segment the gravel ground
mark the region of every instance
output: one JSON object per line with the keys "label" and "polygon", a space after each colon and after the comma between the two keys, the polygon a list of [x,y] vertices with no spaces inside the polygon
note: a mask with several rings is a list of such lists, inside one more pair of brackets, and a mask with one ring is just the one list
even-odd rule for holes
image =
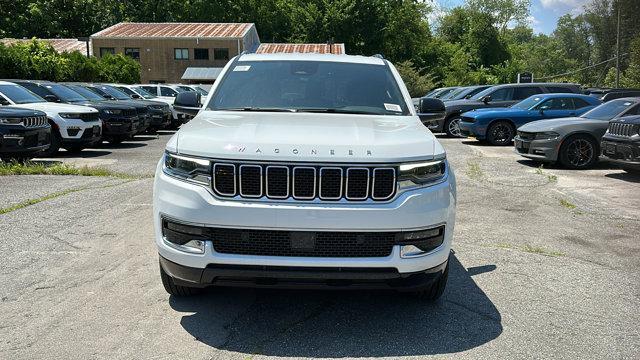
{"label": "gravel ground", "polygon": [[[425,357],[473,359],[564,358],[623,359],[640,357],[640,184],[640,179],[602,164],[595,170],[578,172],[549,167],[541,169],[513,153],[512,149],[483,146],[472,140],[442,139],[458,177],[459,204],[449,283],[442,300],[435,304],[426,304],[401,294],[382,292],[343,292],[218,289],[193,299],[170,298],[162,288],[158,274],[151,219],[152,179],[120,180],[97,178],[24,176],[0,178],[0,208],[67,189],[84,188],[0,216],[0,359],[54,358],[67,359],[105,358],[110,359],[151,358],[217,359],[339,357]],[[152,174],[169,134],[164,134],[110,148],[92,149],[79,157],[63,156],[62,161],[80,164],[105,166],[113,170],[141,175]]]}

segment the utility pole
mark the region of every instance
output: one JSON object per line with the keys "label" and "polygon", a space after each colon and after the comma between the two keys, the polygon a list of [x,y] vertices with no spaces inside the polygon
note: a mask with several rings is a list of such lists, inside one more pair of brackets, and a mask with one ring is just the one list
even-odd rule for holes
{"label": "utility pole", "polygon": [[620,55],[619,50],[620,52],[620,3],[621,2],[617,1],[617,27],[616,48],[616,80],[615,87],[618,88],[621,86],[619,84],[620,80]]}

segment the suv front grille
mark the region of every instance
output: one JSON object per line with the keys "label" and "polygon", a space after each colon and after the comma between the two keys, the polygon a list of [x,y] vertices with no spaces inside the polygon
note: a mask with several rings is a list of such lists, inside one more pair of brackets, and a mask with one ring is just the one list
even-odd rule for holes
{"label": "suv front grille", "polygon": [[215,162],[213,166],[213,180],[212,187],[217,196],[230,197],[282,199],[292,198],[296,200],[339,200],[362,201],[370,199],[378,201],[388,200],[394,196],[396,191],[396,169],[392,167],[358,166],[351,167],[346,165],[320,166],[284,164],[282,165],[246,164]]}
{"label": "suv front grille", "polygon": [[26,117],[21,119],[22,121],[23,126],[28,127],[26,128],[40,127],[45,126],[48,122],[47,117],[45,116],[38,116],[34,117]]}
{"label": "suv front grille", "polygon": [[246,255],[271,256],[329,257],[385,257],[390,255],[396,240],[396,232],[306,232],[271,230],[250,230],[211,228],[208,235],[212,238],[214,250],[219,253]]}
{"label": "suv front grille", "polygon": [[634,124],[630,124],[615,122],[610,122],[608,128],[609,133],[615,135],[621,136],[630,137],[638,133],[636,129]]}
{"label": "suv front grille", "polygon": [[78,114],[79,118],[83,121],[85,122],[89,122],[98,121],[99,119],[99,113],[95,112],[96,113],[84,113]]}

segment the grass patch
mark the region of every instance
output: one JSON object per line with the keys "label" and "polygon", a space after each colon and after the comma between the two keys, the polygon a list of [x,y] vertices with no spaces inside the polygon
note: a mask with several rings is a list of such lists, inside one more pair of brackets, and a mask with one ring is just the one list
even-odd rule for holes
{"label": "grass patch", "polygon": [[550,183],[554,183],[557,182],[558,179],[556,175],[547,175],[547,178]]}
{"label": "grass patch", "polygon": [[535,172],[536,174],[543,175],[544,173],[543,165],[542,164],[537,168],[536,168]]}
{"label": "grass patch", "polygon": [[565,199],[560,199],[560,205],[568,209],[572,210],[576,208],[577,206],[574,204]]}
{"label": "grass patch", "polygon": [[565,256],[565,254],[561,252],[554,251],[545,249],[541,247],[537,247],[533,246],[527,244],[527,245],[523,246],[522,249],[523,251],[531,253],[549,256]]}
{"label": "grass patch", "polygon": [[86,188],[72,188],[74,189],[69,189],[57,192],[34,199],[29,199],[25,201],[21,202],[5,208],[0,208],[0,215],[1,215],[33,205],[38,203],[56,198],[62,196],[75,192],[80,191]]}
{"label": "grass patch", "polygon": [[477,180],[479,180],[483,178],[484,174],[480,166],[477,162],[468,162],[467,165],[466,174],[469,178]]}
{"label": "grass patch", "polygon": [[47,164],[35,162],[26,162],[24,163],[13,162],[9,163],[0,163],[0,176],[17,175],[64,175],[87,176],[112,177],[123,179],[139,179],[146,176],[140,176],[117,172],[101,167],[91,167],[85,166],[79,167],[69,164],[61,163]]}

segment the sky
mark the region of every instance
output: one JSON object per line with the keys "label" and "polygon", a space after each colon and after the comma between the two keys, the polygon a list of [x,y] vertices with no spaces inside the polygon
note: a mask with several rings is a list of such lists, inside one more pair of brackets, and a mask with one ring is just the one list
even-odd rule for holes
{"label": "sky", "polygon": [[[541,33],[550,34],[555,29],[556,23],[558,18],[568,13],[576,15],[582,12],[582,7],[590,0],[531,0],[530,17],[529,22],[535,33]],[[432,0],[437,4],[433,7],[444,9],[454,7],[463,4],[465,0]],[[439,11],[436,8],[436,13]]]}

